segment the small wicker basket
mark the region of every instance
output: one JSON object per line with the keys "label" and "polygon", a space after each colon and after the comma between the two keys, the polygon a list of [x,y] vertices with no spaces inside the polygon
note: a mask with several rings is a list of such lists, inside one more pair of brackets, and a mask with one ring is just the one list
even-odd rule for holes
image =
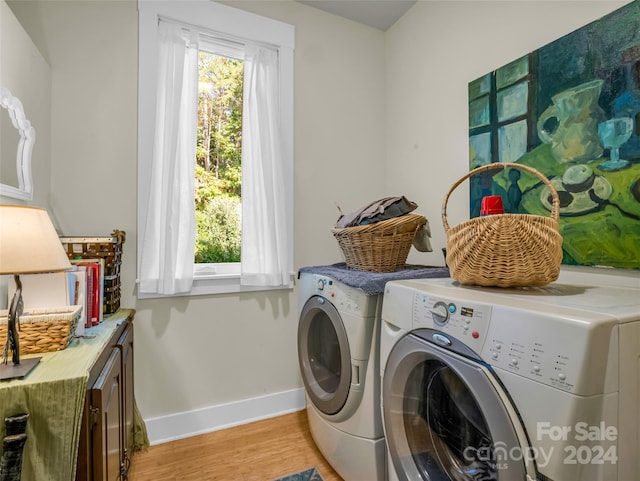
{"label": "small wicker basket", "polygon": [[[442,219],[447,239],[446,261],[452,277],[462,284],[504,287],[529,286],[543,286],[558,279],[562,255],[562,237],[559,232],[558,222],[560,206],[558,193],[548,179],[535,169],[524,165],[512,163],[492,163],[473,170],[453,184],[445,196],[442,207]],[[523,170],[537,176],[548,188],[553,200],[550,217],[528,214],[501,214],[484,216],[470,219],[452,228],[448,225],[446,210],[449,197],[455,188],[470,177],[489,170],[514,168]]]}
{"label": "small wicker basket", "polygon": [[375,272],[393,272],[405,267],[408,254],[418,229],[426,223],[426,217],[416,214],[406,214],[401,216],[370,224],[358,226],[332,229],[332,233],[338,242],[345,257],[347,267],[356,270]]}
{"label": "small wicker basket", "polygon": [[[81,306],[70,306],[52,309],[33,309],[27,314],[20,316],[19,338],[20,354],[31,354],[63,350],[67,347],[73,338],[77,324],[81,314]],[[4,310],[0,312],[0,342],[7,338],[7,323],[8,311]]]}
{"label": "small wicker basket", "polygon": [[114,229],[109,237],[59,237],[64,249],[70,259],[104,259],[104,283],[103,314],[107,315],[115,312],[120,308],[121,290],[120,268],[121,270],[123,246],[126,238],[126,231]]}

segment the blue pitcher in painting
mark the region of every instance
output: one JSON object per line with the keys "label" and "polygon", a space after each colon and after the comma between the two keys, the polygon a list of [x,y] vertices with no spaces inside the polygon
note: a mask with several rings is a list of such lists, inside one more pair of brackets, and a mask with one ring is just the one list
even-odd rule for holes
{"label": "blue pitcher in painting", "polygon": [[[540,116],[537,123],[538,134],[541,141],[550,145],[553,157],[560,163],[579,162],[589,162],[602,157],[603,151],[598,135],[598,124],[606,118],[603,110],[598,103],[603,83],[600,78],[580,85],[557,94],[552,97],[553,105],[549,106]],[[554,124],[554,128],[548,129],[548,123]]]}

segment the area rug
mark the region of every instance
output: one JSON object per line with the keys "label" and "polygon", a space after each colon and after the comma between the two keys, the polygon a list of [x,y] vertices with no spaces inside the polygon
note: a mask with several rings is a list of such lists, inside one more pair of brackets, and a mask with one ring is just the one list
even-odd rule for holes
{"label": "area rug", "polygon": [[324,481],[317,468],[313,467],[305,470],[298,473],[292,474],[278,479],[273,481]]}

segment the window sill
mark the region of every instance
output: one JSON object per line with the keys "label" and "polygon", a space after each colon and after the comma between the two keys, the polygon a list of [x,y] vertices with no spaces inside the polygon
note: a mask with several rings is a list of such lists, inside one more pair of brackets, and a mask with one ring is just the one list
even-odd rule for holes
{"label": "window sill", "polygon": [[273,287],[269,286],[244,286],[240,284],[240,274],[212,274],[197,276],[194,280],[192,288],[189,293],[182,293],[174,295],[167,295],[143,293],[137,292],[137,299],[145,299],[192,296],[218,294],[223,294],[262,291],[281,290],[289,290],[294,288],[294,275],[291,275],[289,285]]}

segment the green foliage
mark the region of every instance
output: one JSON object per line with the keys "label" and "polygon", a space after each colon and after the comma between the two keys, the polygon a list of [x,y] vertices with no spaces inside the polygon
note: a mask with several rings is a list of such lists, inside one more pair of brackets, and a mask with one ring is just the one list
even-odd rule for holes
{"label": "green foliage", "polygon": [[220,182],[213,173],[205,171],[203,167],[199,165],[196,165],[195,170],[195,194],[196,212],[204,210],[206,205],[213,199],[218,196],[223,195],[224,192]]}
{"label": "green foliage", "polygon": [[195,263],[240,262],[241,240],[241,205],[239,199],[227,196],[219,196],[210,200],[203,209],[196,210],[197,237],[195,251]]}
{"label": "green foliage", "polygon": [[197,162],[207,171],[213,171],[218,179],[226,176],[226,169],[239,166],[241,162],[243,65],[242,61],[202,52],[199,57],[198,139]]}
{"label": "green foliage", "polygon": [[195,187],[196,216],[197,226],[195,263],[240,262],[241,229],[240,220],[242,170],[241,166],[243,62],[238,60],[201,51],[199,59],[199,72],[198,125],[196,154]]}

